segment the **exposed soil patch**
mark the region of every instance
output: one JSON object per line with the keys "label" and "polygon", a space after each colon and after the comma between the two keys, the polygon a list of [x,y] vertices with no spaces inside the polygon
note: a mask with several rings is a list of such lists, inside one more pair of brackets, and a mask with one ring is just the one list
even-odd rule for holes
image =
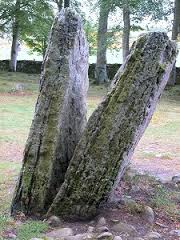
{"label": "exposed soil patch", "polygon": [[1,143],[0,154],[0,161],[4,161],[9,163],[10,162],[21,162],[21,161],[23,154],[23,149],[24,147],[18,144],[12,143],[3,143],[2,145]]}
{"label": "exposed soil patch", "polygon": [[[140,143],[135,152],[132,162],[132,166],[140,172],[143,173],[148,173],[151,175],[161,179],[163,181],[167,181],[171,180],[173,176],[180,173],[180,158],[176,155],[174,156],[168,155],[169,150],[172,153],[180,153],[180,147],[179,143],[169,144],[166,145],[158,142],[154,143],[151,142],[146,139],[146,142],[142,141]],[[146,151],[147,154],[142,158],[139,153],[143,151]],[[149,154],[149,158],[145,156]]]}

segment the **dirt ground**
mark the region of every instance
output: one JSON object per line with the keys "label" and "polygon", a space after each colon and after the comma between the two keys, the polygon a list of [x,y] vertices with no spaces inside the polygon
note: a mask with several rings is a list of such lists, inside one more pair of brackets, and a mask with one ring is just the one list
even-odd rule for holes
{"label": "dirt ground", "polygon": [[[160,153],[149,159],[145,157],[143,158],[138,157],[138,152],[140,152],[145,149],[148,149],[148,151],[157,152],[161,149],[161,151],[164,150],[164,152],[168,149],[167,145],[166,148],[159,143],[158,142],[154,143],[146,141],[145,143],[143,140],[139,143],[132,160],[132,167],[141,173],[147,173],[162,180],[162,181],[166,182],[171,180],[174,175],[180,174],[180,158],[176,157],[172,158],[167,157],[169,156],[164,156]],[[173,146],[173,144],[172,143],[170,147],[172,152],[179,152],[180,154],[180,143],[179,146]]]}

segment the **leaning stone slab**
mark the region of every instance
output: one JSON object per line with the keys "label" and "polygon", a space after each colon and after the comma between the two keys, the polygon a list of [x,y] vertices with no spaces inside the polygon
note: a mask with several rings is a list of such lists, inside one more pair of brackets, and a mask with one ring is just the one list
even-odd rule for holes
{"label": "leaning stone slab", "polygon": [[52,29],[48,47],[45,58],[43,63],[40,84],[40,91],[36,105],[34,118],[31,127],[29,135],[24,152],[23,165],[15,192],[12,204],[12,213],[19,211],[29,214],[45,213],[63,182],[67,167],[86,124],[86,96],[88,85],[88,47],[82,27],[81,18],[69,9],[63,9],[55,19]]}
{"label": "leaning stone slab", "polygon": [[116,197],[116,187],[123,175],[125,170],[129,164],[132,155],[136,146],[149,123],[159,99],[167,82],[176,57],[176,48],[175,43],[171,42],[165,33],[153,32],[140,37],[134,45],[128,58],[114,83],[114,87],[107,97],[99,106],[92,115],[71,160],[67,171],[65,180],[48,212],[48,215],[54,214],[69,218],[89,218],[96,215],[98,207],[102,201],[106,201],[109,198],[112,202]]}

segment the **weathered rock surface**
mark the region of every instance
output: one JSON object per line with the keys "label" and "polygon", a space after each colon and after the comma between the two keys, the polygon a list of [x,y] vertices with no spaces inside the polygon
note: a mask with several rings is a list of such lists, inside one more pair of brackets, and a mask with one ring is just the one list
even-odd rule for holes
{"label": "weathered rock surface", "polygon": [[177,183],[175,184],[180,184],[180,174],[178,175],[176,175],[172,177],[172,182]]}
{"label": "weathered rock surface", "polygon": [[144,211],[144,207],[138,203],[134,200],[129,198],[123,197],[120,202],[120,205],[118,205],[118,208],[121,208],[125,206],[131,213],[143,213]]}
{"label": "weathered rock surface", "polygon": [[120,202],[120,205],[118,205],[119,208],[123,208],[125,206],[131,213],[136,214],[141,214],[141,215],[147,223],[152,224],[155,222],[155,214],[152,208],[148,206],[144,205],[141,204],[132,199],[124,197],[123,197]]}
{"label": "weathered rock surface", "polygon": [[112,239],[115,240],[121,240],[123,239],[119,236],[116,236]]}
{"label": "weathered rock surface", "polygon": [[7,239],[17,239],[17,238],[16,234],[15,234],[11,232],[7,233],[8,234],[4,237]]}
{"label": "weathered rock surface", "polygon": [[29,239],[32,240],[44,240],[41,238],[31,238],[33,239]]}
{"label": "weathered rock surface", "polygon": [[21,211],[26,214],[41,213],[45,213],[55,196],[62,183],[64,182],[64,177],[70,160],[86,124],[86,96],[88,85],[88,49],[80,18],[73,12],[69,9],[63,9],[56,18],[53,25],[49,44],[43,64],[43,68],[41,76],[40,86],[40,90],[35,110],[35,113],[24,153],[23,165],[12,204],[12,214],[16,211]]}
{"label": "weathered rock surface", "polygon": [[62,221],[58,218],[60,217],[55,216],[51,216],[48,220],[48,224],[53,227],[56,227],[60,226],[61,222]]}
{"label": "weathered rock surface", "polygon": [[160,233],[156,232],[148,232],[150,233],[146,234],[144,238],[148,240],[159,239],[163,238],[162,237]]}
{"label": "weathered rock surface", "polygon": [[87,230],[87,233],[93,233],[95,231],[95,227],[89,226]]}
{"label": "weathered rock surface", "polygon": [[[92,115],[89,120],[86,128],[76,149],[67,171],[65,180],[61,188],[49,210],[48,214],[52,214],[59,215],[70,218],[89,218],[95,215],[98,207],[100,203],[108,198],[113,202],[116,198],[116,187],[123,175],[125,170],[128,165],[134,150],[137,144],[144,132],[152,116],[159,98],[166,84],[176,57],[176,49],[175,44],[170,41],[165,33],[149,33],[140,37],[134,45],[128,58],[123,66],[123,71],[119,73],[118,80],[114,82],[114,87],[107,97],[99,106]],[[114,185],[112,193],[110,197],[109,193]]]}
{"label": "weathered rock surface", "polygon": [[154,212],[152,208],[148,206],[144,206],[143,216],[148,223],[153,224],[155,220],[155,216]]}
{"label": "weathered rock surface", "polygon": [[98,219],[97,226],[101,227],[99,226],[105,226],[107,223],[106,219],[103,217],[101,217]]}
{"label": "weathered rock surface", "polygon": [[126,233],[132,236],[136,236],[137,235],[137,231],[135,227],[132,225],[125,223],[121,223],[123,222],[116,224],[113,226],[112,225],[112,230],[118,232],[122,233]]}
{"label": "weathered rock surface", "polygon": [[97,231],[101,233],[105,232],[109,232],[109,228],[105,226],[101,226],[103,227],[99,227],[98,226]]}
{"label": "weathered rock surface", "polygon": [[180,237],[180,229],[178,229],[170,231],[170,235],[172,236],[176,236]]}
{"label": "weathered rock surface", "polygon": [[112,233],[108,232],[104,232],[97,236],[97,239],[102,240],[102,239],[111,240],[113,239],[113,237]]}
{"label": "weathered rock surface", "polygon": [[145,239],[140,237],[136,237],[131,240],[143,240]]}
{"label": "weathered rock surface", "polygon": [[79,234],[72,236],[68,236],[63,239],[65,240],[81,240],[94,239],[94,235],[91,233],[92,234],[88,233],[82,233],[84,234]]}
{"label": "weathered rock surface", "polygon": [[121,221],[118,219],[111,219],[111,222],[114,223],[119,223]]}
{"label": "weathered rock surface", "polygon": [[46,237],[55,238],[61,238],[71,236],[73,236],[73,230],[70,228],[59,228],[61,229],[54,230],[46,234]]}

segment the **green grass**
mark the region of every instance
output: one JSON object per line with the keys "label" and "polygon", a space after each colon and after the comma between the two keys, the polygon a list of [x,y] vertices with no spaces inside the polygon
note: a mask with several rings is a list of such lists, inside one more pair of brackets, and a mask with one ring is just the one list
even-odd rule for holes
{"label": "green grass", "polygon": [[23,223],[22,223],[18,226],[14,220],[9,217],[5,215],[0,215],[0,240],[7,239],[6,237],[4,239],[4,236],[6,236],[6,230],[8,229],[8,232],[12,232],[16,235],[18,240],[29,240],[32,238],[36,238],[41,237],[43,233],[45,233],[48,229],[48,225],[46,222],[38,221],[27,221]]}
{"label": "green grass", "polygon": [[4,215],[0,215],[0,234],[4,229],[5,231],[5,229],[7,225],[8,219],[9,219],[8,216]]}
{"label": "green grass", "polygon": [[43,233],[48,230],[48,224],[44,222],[38,221],[27,221],[27,222],[20,226],[17,230],[17,236],[18,240],[28,240],[35,237],[37,238],[41,236],[42,234]]}
{"label": "green grass", "polygon": [[34,110],[36,95],[28,96],[19,96],[9,95],[5,97],[2,95],[0,98],[1,103],[0,106],[0,117],[1,115],[0,122],[0,143],[4,141],[9,142],[13,142],[22,143],[25,141],[31,123]]}
{"label": "green grass", "polygon": [[14,73],[8,72],[10,73],[4,72],[0,72],[0,93],[4,93],[11,92],[15,89],[16,84],[21,83],[23,83],[26,91],[30,91],[32,93],[36,92],[37,94],[37,84],[39,80],[39,75],[35,74],[16,73]]}
{"label": "green grass", "polygon": [[180,220],[180,211],[178,205],[178,199],[180,198],[180,194],[178,190],[177,191],[165,188],[164,186],[160,185],[155,188],[155,192],[154,195],[151,200],[151,204],[153,208],[156,208],[161,211],[166,213],[167,215],[176,219],[176,218]]}

